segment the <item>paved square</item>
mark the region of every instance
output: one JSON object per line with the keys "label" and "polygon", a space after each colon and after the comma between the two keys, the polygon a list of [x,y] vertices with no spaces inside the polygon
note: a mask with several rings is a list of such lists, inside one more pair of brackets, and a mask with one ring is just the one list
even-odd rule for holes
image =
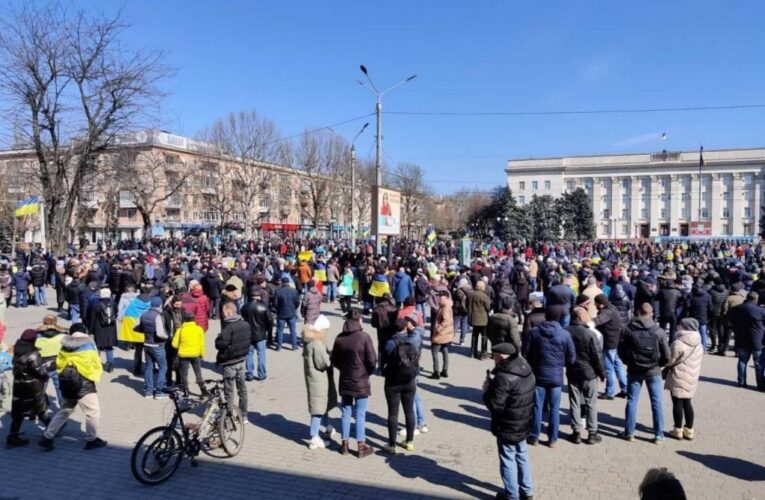
{"label": "paved square", "polygon": [[[187,460],[166,484],[146,488],[135,481],[130,472],[130,451],[137,440],[147,429],[162,424],[170,413],[171,401],[145,400],[142,396],[143,381],[131,375],[132,352],[117,351],[116,371],[104,375],[98,390],[102,408],[100,435],[110,443],[107,449],[83,452],[84,425],[77,410],[50,454],[35,447],[0,451],[0,462],[5,479],[0,498],[68,499],[117,498],[282,498],[493,498],[500,486],[496,448],[479,390],[490,362],[468,359],[465,347],[450,352],[450,378],[438,381],[420,380],[430,433],[415,437],[416,450],[391,457],[380,451],[387,434],[385,424],[386,406],[381,377],[373,377],[368,419],[368,439],[377,452],[364,460],[338,454],[338,441],[328,450],[307,450],[308,414],[301,356],[297,351],[268,352],[268,380],[249,383],[250,409],[245,445],[237,458],[221,460],[202,456],[198,468],[191,468]],[[636,443],[627,443],[613,437],[623,428],[624,400],[602,401],[598,410],[604,442],[596,446],[574,445],[562,439],[554,450],[541,445],[531,450],[535,499],[637,499],[637,486],[648,467],[666,466],[680,478],[690,499],[729,500],[765,499],[765,441],[762,431],[765,394],[735,388],[736,358],[706,356],[695,405],[697,437],[694,442],[667,440],[661,447],[650,443],[651,412],[645,388],[641,396]],[[13,343],[24,328],[38,325],[46,310],[34,307],[22,310],[11,307],[7,312],[8,332],[6,342]],[[214,376],[214,339],[220,327],[213,320],[207,338],[205,376]],[[331,320],[330,343],[342,325],[338,308],[322,305]],[[42,431],[26,421],[23,430],[35,442]],[[665,393],[665,426],[671,428],[670,397]],[[423,353],[423,368],[432,367],[429,351]],[[2,416],[3,439],[11,416]],[[339,428],[339,409],[330,414]],[[562,433],[568,433],[567,417],[562,419]],[[564,395],[561,408],[568,412],[568,398]],[[365,323],[365,330],[374,336],[372,327]]]}

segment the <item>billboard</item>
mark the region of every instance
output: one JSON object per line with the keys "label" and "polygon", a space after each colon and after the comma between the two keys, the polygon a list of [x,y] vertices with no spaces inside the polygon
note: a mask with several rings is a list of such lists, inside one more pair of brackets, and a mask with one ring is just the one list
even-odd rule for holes
{"label": "billboard", "polygon": [[391,235],[395,236],[400,234],[401,216],[401,197],[400,192],[380,187],[375,187],[373,191],[373,214],[372,221],[378,235]]}
{"label": "billboard", "polygon": [[712,236],[711,221],[691,221],[689,229],[689,236]]}

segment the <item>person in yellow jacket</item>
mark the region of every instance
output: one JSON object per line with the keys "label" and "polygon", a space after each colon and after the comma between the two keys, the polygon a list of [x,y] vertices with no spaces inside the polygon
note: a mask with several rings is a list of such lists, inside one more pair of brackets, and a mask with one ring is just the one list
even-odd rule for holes
{"label": "person in yellow jacket", "polygon": [[85,326],[80,323],[75,323],[70,328],[70,333],[61,339],[61,348],[56,359],[56,370],[59,375],[60,386],[64,399],[61,407],[45,430],[39,444],[46,451],[54,450],[53,439],[67,421],[76,405],[85,413],[86,438],[85,450],[90,450],[104,447],[108,443],[98,437],[98,425],[100,417],[100,407],[95,385],[100,381],[103,371],[101,362],[96,345],[88,335]]}
{"label": "person in yellow jacket", "polygon": [[180,367],[181,384],[187,396],[189,394],[188,385],[188,371],[190,364],[193,369],[197,384],[199,385],[202,395],[206,396],[207,392],[204,386],[201,370],[201,361],[205,353],[205,345],[204,330],[195,322],[193,313],[189,312],[183,312],[183,322],[174,335],[172,341],[172,345],[177,351]]}

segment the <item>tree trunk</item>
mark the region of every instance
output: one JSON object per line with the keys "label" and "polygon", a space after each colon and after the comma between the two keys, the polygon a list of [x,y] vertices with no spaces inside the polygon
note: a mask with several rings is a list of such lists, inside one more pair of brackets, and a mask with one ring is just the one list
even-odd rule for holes
{"label": "tree trunk", "polygon": [[143,223],[143,237],[145,238],[149,236],[151,231],[151,214],[143,208],[137,207],[137,209],[141,215]]}
{"label": "tree trunk", "polygon": [[250,240],[251,238],[251,232],[249,212],[249,206],[248,208],[247,206],[243,212],[244,234],[245,240]]}

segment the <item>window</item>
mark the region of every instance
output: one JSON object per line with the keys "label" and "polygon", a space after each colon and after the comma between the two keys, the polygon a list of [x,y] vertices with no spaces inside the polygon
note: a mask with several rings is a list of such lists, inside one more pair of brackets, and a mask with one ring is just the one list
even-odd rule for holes
{"label": "window", "polygon": [[532,181],[532,190],[536,191],[537,189],[538,191],[538,181]]}
{"label": "window", "polygon": [[166,215],[165,217],[167,221],[180,221],[180,217],[181,213],[180,209],[170,208],[172,209],[166,209]]}
{"label": "window", "polygon": [[566,183],[567,189],[569,191],[573,191],[574,189],[575,184],[574,181],[570,180],[569,179]]}
{"label": "window", "polygon": [[725,218],[729,218],[730,216],[730,212],[729,208],[725,207],[722,210],[722,217]]}
{"label": "window", "polygon": [[729,224],[725,223],[723,224],[722,225],[722,233],[725,235],[729,235],[730,233],[730,229]]}
{"label": "window", "polygon": [[648,217],[648,209],[646,208],[642,208],[641,211],[641,218],[643,219],[647,219]]}
{"label": "window", "polygon": [[744,209],[744,218],[748,219],[751,218],[751,207],[747,206],[745,206]]}
{"label": "window", "polygon": [[625,223],[621,225],[621,235],[623,236],[627,236],[628,234],[628,224]]}
{"label": "window", "polygon": [[610,210],[608,209],[603,209],[602,213],[602,217],[607,219],[608,218],[610,217]]}
{"label": "window", "polygon": [[519,184],[519,190],[521,191],[525,190],[525,181],[520,181]]}
{"label": "window", "polygon": [[630,215],[630,211],[629,208],[625,207],[623,207],[622,210],[622,219],[629,219]]}
{"label": "window", "polygon": [[544,182],[544,189],[546,190],[550,190],[551,188],[551,181],[547,180],[545,181]]}
{"label": "window", "polygon": [[668,177],[661,177],[661,184],[662,188],[668,189],[670,186],[670,178]]}
{"label": "window", "polygon": [[525,197],[524,195],[520,195],[519,198],[519,204],[521,205],[525,205]]}
{"label": "window", "polygon": [[660,218],[663,219],[667,219],[668,217],[668,210],[665,208],[661,208],[660,213]]}
{"label": "window", "polygon": [[753,181],[753,175],[751,174],[747,174],[742,176],[742,179],[744,187],[750,187]]}
{"label": "window", "polygon": [[606,236],[611,236],[609,235],[610,231],[609,224],[607,223],[603,223],[602,226],[602,234]]}
{"label": "window", "polygon": [[629,189],[631,186],[631,182],[629,178],[623,178],[621,182],[623,188],[625,189]]}
{"label": "window", "polygon": [[644,178],[641,178],[641,187],[644,189],[649,189],[650,187],[650,178],[646,177],[642,177]]}
{"label": "window", "polygon": [[701,218],[704,219],[708,219],[709,217],[708,209],[705,207],[701,209]]}

